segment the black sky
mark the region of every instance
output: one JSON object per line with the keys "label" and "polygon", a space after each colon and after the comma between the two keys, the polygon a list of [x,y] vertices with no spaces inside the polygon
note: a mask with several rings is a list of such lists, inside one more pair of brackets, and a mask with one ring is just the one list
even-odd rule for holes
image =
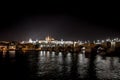
{"label": "black sky", "polygon": [[3,9],[1,10],[0,21],[0,40],[17,40],[19,41],[24,40],[28,40],[29,38],[36,39],[44,39],[45,36],[49,35],[55,38],[55,39],[74,40],[85,40],[104,39],[108,37],[114,38],[112,37],[120,37],[120,33],[119,29],[120,23],[119,25],[120,19],[120,17],[118,13],[118,10],[116,9],[110,10],[112,9],[96,10],[76,8],[38,8],[40,9],[32,8],[10,8],[6,8],[8,9]]}

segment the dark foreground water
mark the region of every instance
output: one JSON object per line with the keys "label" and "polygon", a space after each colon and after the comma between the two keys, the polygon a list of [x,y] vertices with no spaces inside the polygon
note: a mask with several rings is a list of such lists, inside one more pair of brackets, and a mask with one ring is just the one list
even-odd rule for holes
{"label": "dark foreground water", "polygon": [[118,57],[103,57],[99,55],[94,55],[90,57],[86,57],[84,53],[70,53],[54,52],[44,51],[36,52],[32,51],[34,52],[28,52],[24,53],[20,52],[15,53],[15,52],[4,53],[0,53],[0,80],[116,80],[120,79],[120,58]]}

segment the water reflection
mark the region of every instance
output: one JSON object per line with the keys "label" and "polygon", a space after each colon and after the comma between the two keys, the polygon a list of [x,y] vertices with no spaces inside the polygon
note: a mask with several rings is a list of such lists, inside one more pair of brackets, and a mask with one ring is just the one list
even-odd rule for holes
{"label": "water reflection", "polygon": [[57,61],[54,59],[53,58],[55,57],[55,53],[51,52],[53,53],[47,52],[44,51],[44,52],[41,51],[38,57],[38,63],[37,64],[38,68],[37,75],[40,76],[44,76],[51,73],[56,67],[53,62]]}
{"label": "water reflection", "polygon": [[[11,52],[1,53],[0,54],[0,68],[1,72],[6,72],[14,70],[13,71],[13,73],[20,77],[21,76],[28,79],[35,78],[33,79],[39,78],[37,79],[52,80],[77,80],[75,79],[90,80],[96,79],[103,80],[116,80],[120,79],[120,57],[111,57],[105,56],[103,57],[97,54],[91,53],[92,54],[90,57],[86,57],[86,56],[85,52],[77,53],[58,52],[46,51],[34,52],[36,51],[30,52],[24,53],[24,54],[16,52],[10,51]],[[10,69],[6,66],[9,66],[12,70],[8,70]],[[19,75],[15,74],[18,73]]]}
{"label": "water reflection", "polygon": [[78,77],[82,78],[85,78],[87,75],[88,66],[89,62],[88,58],[85,58],[85,54],[79,53],[78,58],[78,72],[80,76]]}
{"label": "water reflection", "polygon": [[119,58],[117,57],[106,57],[106,59],[104,59],[100,56],[97,56],[96,61],[95,65],[96,63],[96,74],[99,79],[112,79],[110,80],[115,79],[120,79],[120,67]]}
{"label": "water reflection", "polygon": [[15,56],[15,51],[9,51],[9,54],[11,58],[14,58]]}
{"label": "water reflection", "polygon": [[71,56],[72,58],[71,53],[67,53],[66,55],[66,59],[65,60],[67,65],[71,65]]}

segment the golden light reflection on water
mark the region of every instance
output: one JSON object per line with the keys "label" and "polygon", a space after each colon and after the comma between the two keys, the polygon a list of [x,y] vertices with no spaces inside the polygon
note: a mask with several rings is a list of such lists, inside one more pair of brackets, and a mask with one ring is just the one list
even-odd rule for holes
{"label": "golden light reflection on water", "polygon": [[9,51],[10,57],[15,57],[15,51]]}

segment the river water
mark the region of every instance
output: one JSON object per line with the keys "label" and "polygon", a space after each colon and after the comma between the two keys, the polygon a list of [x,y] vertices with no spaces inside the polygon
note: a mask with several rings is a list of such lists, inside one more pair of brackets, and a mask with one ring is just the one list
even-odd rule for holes
{"label": "river water", "polygon": [[37,52],[33,51],[29,52],[22,53],[24,52],[16,52],[12,51],[8,53],[0,53],[0,79],[3,80],[9,80],[7,79],[14,80],[25,80],[23,79],[30,80],[116,80],[120,79],[120,57],[109,57],[105,56],[103,57],[99,55],[97,55],[89,57],[84,54],[86,53],[69,53],[57,52],[41,51]]}

